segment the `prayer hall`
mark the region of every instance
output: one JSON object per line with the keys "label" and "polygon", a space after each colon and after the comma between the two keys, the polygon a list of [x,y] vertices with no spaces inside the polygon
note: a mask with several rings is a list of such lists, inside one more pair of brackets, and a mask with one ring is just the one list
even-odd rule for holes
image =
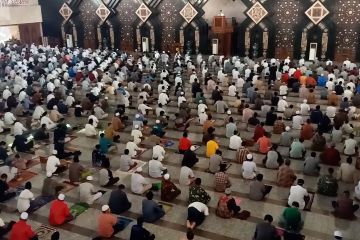
{"label": "prayer hall", "polygon": [[360,0],[0,0],[0,240],[262,240],[359,240],[360,216]]}

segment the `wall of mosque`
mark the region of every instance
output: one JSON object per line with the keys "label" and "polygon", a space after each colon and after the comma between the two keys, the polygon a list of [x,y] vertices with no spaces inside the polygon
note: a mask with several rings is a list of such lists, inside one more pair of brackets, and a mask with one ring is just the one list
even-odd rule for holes
{"label": "wall of mosque", "polygon": [[174,51],[178,49],[185,51],[190,50],[194,53],[198,51],[207,54],[211,53],[211,41],[215,36],[212,32],[212,19],[221,10],[233,25],[234,29],[231,53],[242,56],[283,58],[288,56],[296,58],[308,57],[310,44],[317,44],[317,58],[322,59],[329,58],[339,60],[346,58],[359,60],[360,56],[360,2],[345,0],[201,0],[56,0],[39,0],[42,8],[44,36],[59,38],[63,44],[67,35],[71,35],[75,46],[96,48],[104,46],[129,50],[141,49],[143,38],[147,38],[150,50],[165,50]]}

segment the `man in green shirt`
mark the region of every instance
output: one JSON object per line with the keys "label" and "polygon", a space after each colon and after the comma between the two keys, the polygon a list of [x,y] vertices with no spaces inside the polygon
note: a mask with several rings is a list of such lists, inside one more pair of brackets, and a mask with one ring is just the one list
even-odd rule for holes
{"label": "man in green shirt", "polygon": [[290,149],[290,153],[289,151],[290,158],[300,159],[304,157],[306,152],[303,142],[305,141],[301,138],[298,140],[296,140],[291,144]]}
{"label": "man in green shirt", "polygon": [[293,202],[291,207],[286,208],[281,216],[279,223],[279,225],[288,231],[297,233],[300,232],[303,226],[303,222],[301,214],[299,210],[299,203],[297,202]]}
{"label": "man in green shirt", "polygon": [[327,196],[337,196],[338,184],[337,179],[333,176],[334,170],[333,168],[329,168],[328,170],[328,174],[321,176],[318,181],[318,193]]}

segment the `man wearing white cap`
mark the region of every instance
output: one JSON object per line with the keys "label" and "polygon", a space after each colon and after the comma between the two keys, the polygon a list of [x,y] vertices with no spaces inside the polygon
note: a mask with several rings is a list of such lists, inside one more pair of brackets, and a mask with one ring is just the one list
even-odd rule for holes
{"label": "man wearing white cap", "polygon": [[134,143],[137,144],[141,143],[143,136],[142,132],[139,129],[139,125],[135,125],[133,130],[131,131],[131,135],[134,139]]}
{"label": "man wearing white cap", "polygon": [[293,115],[292,121],[292,125],[293,129],[300,130],[301,130],[302,126],[304,123],[302,116],[300,115],[300,111],[296,111],[296,115],[294,117]]}
{"label": "man wearing white cap", "polygon": [[63,115],[58,111],[58,107],[56,105],[52,107],[54,108],[50,111],[49,117],[51,120],[52,121],[55,123],[57,123],[62,117],[63,119]]}
{"label": "man wearing white cap", "polygon": [[166,90],[161,90],[163,91],[159,94],[158,99],[158,103],[163,105],[167,105],[167,104],[170,100],[167,94],[166,95]]}
{"label": "man wearing white cap", "polygon": [[124,226],[118,219],[115,215],[111,214],[110,207],[107,205],[103,205],[101,209],[102,213],[99,215],[98,220],[98,233],[99,237],[104,238],[110,238],[120,231],[124,229]]}
{"label": "man wearing white cap", "polygon": [[147,105],[146,106],[146,101],[143,101],[145,102],[139,104],[138,106],[138,110],[144,115],[146,115],[149,110],[152,110],[152,108]]}
{"label": "man wearing white cap", "polygon": [[290,130],[291,130],[290,126],[286,126],[285,128],[285,132],[282,132],[281,134],[280,141],[279,145],[282,146],[290,147],[290,146],[294,139],[294,137]]}
{"label": "man wearing white cap", "polygon": [[167,169],[161,162],[157,157],[153,157],[149,162],[149,173],[150,177],[155,178],[161,178],[167,171]]}
{"label": "man wearing white cap", "polygon": [[22,240],[33,239],[37,239],[37,237],[36,233],[32,230],[31,226],[26,223],[27,220],[29,215],[28,214],[27,212],[22,212],[20,216],[20,220],[14,224],[12,228],[10,233],[9,240]]}
{"label": "man wearing white cap", "polygon": [[148,183],[150,182],[144,178],[141,174],[141,172],[144,170],[140,167],[138,167],[135,172],[131,175],[131,191],[136,194],[142,194],[152,188],[152,184]]}
{"label": "man wearing white cap", "polygon": [[133,157],[137,156],[137,151],[141,150],[137,145],[134,140],[132,141],[127,142],[126,146],[127,147],[125,148],[129,150],[129,154],[132,158]]}
{"label": "man wearing white cap", "polygon": [[44,112],[41,117],[40,124],[41,125],[45,124],[48,131],[49,130],[53,129],[58,125],[52,121],[49,117],[48,115],[47,117],[47,112]]}
{"label": "man wearing white cap", "polygon": [[74,98],[72,93],[69,93],[69,94],[66,99],[65,102],[66,106],[70,107],[74,107],[73,106],[75,102],[75,98]]}
{"label": "man wearing white cap", "polygon": [[60,193],[57,198],[57,199],[52,202],[50,207],[49,220],[50,225],[55,226],[59,226],[74,219],[74,218],[71,214],[68,205],[64,202],[65,196],[63,193]]}
{"label": "man wearing white cap", "polygon": [[337,240],[342,240],[343,239],[343,235],[341,231],[337,230],[335,231],[334,232],[334,239]]}
{"label": "man wearing white cap", "polygon": [[181,194],[181,190],[170,180],[170,176],[168,173],[164,175],[163,178],[161,186],[161,200],[164,201],[170,202],[176,198],[177,196]]}
{"label": "man wearing white cap", "polygon": [[308,115],[310,110],[310,107],[307,103],[307,99],[304,99],[302,104],[300,104],[300,111],[301,115]]}
{"label": "man wearing white cap", "polygon": [[4,100],[7,100],[12,94],[10,90],[9,91],[9,86],[6,86],[6,87],[3,92],[2,96]]}
{"label": "man wearing white cap", "polygon": [[153,153],[152,156],[153,158],[157,158],[160,162],[161,161],[164,159],[166,153],[164,147],[163,147],[158,143],[153,147],[152,152]]}
{"label": "man wearing white cap", "polygon": [[99,105],[95,105],[94,109],[93,112],[94,110],[94,115],[99,119],[104,119],[108,117],[108,114],[106,113],[105,112]]}
{"label": "man wearing white cap", "polygon": [[246,159],[247,160],[243,162],[242,169],[242,175],[244,179],[254,179],[256,177],[257,167],[256,169],[256,164],[253,160],[253,158],[252,154],[247,154]]}
{"label": "man wearing white cap", "polygon": [[59,158],[56,157],[57,153],[57,151],[55,150],[53,150],[52,155],[48,157],[48,159],[46,165],[46,172],[52,174],[52,175],[61,173],[68,169],[67,168],[67,167],[63,165],[61,165]]}
{"label": "man wearing white cap", "polygon": [[88,176],[86,179],[87,181],[80,184],[79,187],[80,198],[80,202],[84,202],[90,205],[92,204],[103,195],[102,192],[98,191],[96,191],[93,184],[89,182],[93,180],[93,178],[92,176]]}
{"label": "man wearing white cap", "polygon": [[286,100],[286,96],[283,96],[282,99],[281,98],[278,102],[277,109],[277,111],[282,112],[284,112],[288,106],[288,104]]}

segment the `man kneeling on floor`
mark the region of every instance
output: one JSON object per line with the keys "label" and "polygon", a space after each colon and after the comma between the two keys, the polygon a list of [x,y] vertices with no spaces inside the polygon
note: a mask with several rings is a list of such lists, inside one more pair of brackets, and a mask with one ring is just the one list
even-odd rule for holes
{"label": "man kneeling on floor", "polygon": [[98,231],[99,237],[105,238],[109,238],[113,236],[120,231],[124,229],[124,225],[120,222],[119,222],[117,217],[111,213],[110,209],[108,205],[103,205],[101,211],[102,209],[102,212],[98,218]]}
{"label": "man kneeling on floor", "polygon": [[65,199],[65,195],[61,193],[60,192],[57,199],[52,202],[50,207],[49,222],[52,226],[59,226],[74,219],[75,218],[71,215],[70,210],[68,206],[64,200]]}

